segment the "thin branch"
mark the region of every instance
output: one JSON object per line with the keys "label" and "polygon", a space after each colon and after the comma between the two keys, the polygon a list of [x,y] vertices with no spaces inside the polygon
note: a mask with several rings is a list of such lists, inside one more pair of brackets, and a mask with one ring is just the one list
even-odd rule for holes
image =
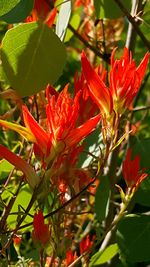
{"label": "thin branch", "polygon": [[150,106],[139,106],[141,107],[137,107],[133,108],[131,112],[136,112],[140,111],[149,110],[150,108]]}
{"label": "thin branch", "polygon": [[77,38],[88,48],[92,51],[99,57],[109,64],[110,64],[110,55],[100,53],[97,49],[88,43],[76,30],[69,24],[68,23],[68,27]]}
{"label": "thin branch", "polygon": [[133,17],[128,11],[122,3],[122,1],[120,0],[114,0],[117,4],[121,10],[128,19],[129,21],[133,26],[135,30],[143,42],[144,44],[148,49],[150,52],[150,43],[140,29],[136,20],[136,17]]}
{"label": "thin branch", "polygon": [[[75,200],[86,191],[89,187],[90,186],[94,183],[97,177],[96,177],[89,183],[88,184],[88,185],[83,188],[80,192],[75,195],[70,199],[67,201],[62,205],[53,211],[44,216],[44,218],[48,218],[54,215],[65,208],[66,207]],[[32,221],[31,223],[26,224],[17,228],[17,230],[23,229],[32,225]],[[8,231],[4,233],[9,233],[10,231]],[[13,231],[12,229],[11,232],[16,230],[14,229]]]}
{"label": "thin branch", "polygon": [[[136,42],[137,32],[136,32],[134,27],[133,27],[132,23],[129,23],[127,35],[126,42],[126,46],[129,50],[133,52],[135,47]],[[143,2],[139,0],[132,0],[131,16],[136,17],[138,13],[142,14],[143,13],[143,9],[145,4],[143,4]],[[140,21],[138,19],[138,25]]]}

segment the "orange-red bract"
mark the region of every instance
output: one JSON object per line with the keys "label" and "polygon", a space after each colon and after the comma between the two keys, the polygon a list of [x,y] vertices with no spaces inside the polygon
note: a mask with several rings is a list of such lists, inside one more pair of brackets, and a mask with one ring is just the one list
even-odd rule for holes
{"label": "orange-red bract", "polygon": [[41,210],[39,210],[34,216],[33,225],[34,229],[32,233],[32,237],[35,242],[39,242],[42,245],[46,245],[50,239],[50,232],[48,224],[45,224],[44,222],[44,218],[43,214]]}
{"label": "orange-red bract", "polygon": [[123,176],[128,188],[132,191],[132,189],[137,188],[139,186],[143,179],[144,179],[148,176],[146,175],[148,174],[144,173],[144,170],[140,169],[140,159],[139,155],[136,155],[132,161],[131,157],[132,151],[130,147],[127,152],[127,154],[125,160],[124,159],[122,169],[123,173]]}
{"label": "orange-red bract", "polygon": [[103,114],[106,114],[107,118],[111,114],[112,110],[119,114],[123,114],[126,109],[130,107],[138,91],[145,74],[148,63],[149,57],[149,53],[146,54],[138,67],[137,68],[133,59],[132,60],[132,55],[127,48],[124,48],[124,52],[123,56],[119,59],[114,59],[116,49],[113,50],[111,57],[111,69],[109,75],[109,86],[108,88],[101,78],[96,72],[88,60],[84,52],[83,52],[81,57],[83,73],[88,85],[90,94],[92,98],[97,104]]}

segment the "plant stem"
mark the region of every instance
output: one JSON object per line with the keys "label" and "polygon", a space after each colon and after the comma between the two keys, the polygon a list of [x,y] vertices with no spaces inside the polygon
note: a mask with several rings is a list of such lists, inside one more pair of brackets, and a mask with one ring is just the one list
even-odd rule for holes
{"label": "plant stem", "polygon": [[44,252],[43,254],[44,250],[42,248],[40,251],[40,267],[44,267]]}

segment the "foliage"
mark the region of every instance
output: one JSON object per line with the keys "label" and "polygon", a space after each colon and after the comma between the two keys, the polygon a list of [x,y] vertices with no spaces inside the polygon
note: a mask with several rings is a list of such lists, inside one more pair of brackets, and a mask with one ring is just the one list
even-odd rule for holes
{"label": "foliage", "polygon": [[150,245],[150,174],[149,87],[149,54],[150,46],[149,41],[150,1],[113,0],[109,1],[99,0],[12,0],[8,1],[0,0],[0,57],[1,61],[0,68],[0,183],[0,245],[1,249],[0,266],[39,266],[43,267],[88,266],[136,267],[141,266],[149,267],[150,263],[149,249]]}

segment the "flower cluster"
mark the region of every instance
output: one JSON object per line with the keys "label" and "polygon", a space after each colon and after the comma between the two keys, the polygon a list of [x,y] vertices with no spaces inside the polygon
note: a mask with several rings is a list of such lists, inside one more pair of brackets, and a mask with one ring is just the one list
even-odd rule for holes
{"label": "flower cluster", "polygon": [[147,53],[137,68],[130,52],[125,47],[124,51],[124,55],[119,60],[115,60],[114,57],[116,49],[113,50],[111,57],[111,69],[109,75],[109,88],[107,85],[96,72],[89,62],[84,52],[83,52],[81,57],[82,63],[83,73],[88,85],[90,94],[94,102],[96,103],[104,116],[104,114],[109,118],[113,111],[120,115],[124,113],[126,109],[130,108],[131,105],[138,91],[142,81],[145,74],[148,63],[149,57],[149,53]]}

